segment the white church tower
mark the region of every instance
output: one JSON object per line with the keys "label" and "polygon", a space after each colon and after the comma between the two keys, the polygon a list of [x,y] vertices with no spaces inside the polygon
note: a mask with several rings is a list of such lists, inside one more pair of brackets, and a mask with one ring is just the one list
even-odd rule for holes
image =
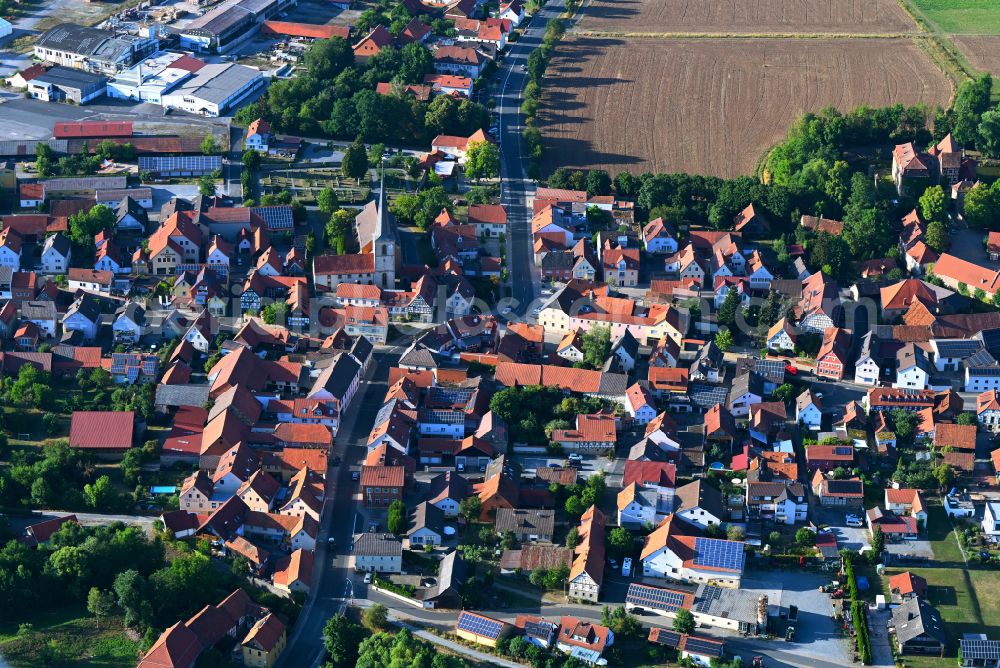
{"label": "white church tower", "polygon": [[396,269],[398,265],[396,230],[387,203],[383,171],[383,175],[379,185],[379,192],[377,200],[367,204],[356,219],[356,228],[362,253],[372,253],[374,257],[374,284],[383,289],[395,289]]}

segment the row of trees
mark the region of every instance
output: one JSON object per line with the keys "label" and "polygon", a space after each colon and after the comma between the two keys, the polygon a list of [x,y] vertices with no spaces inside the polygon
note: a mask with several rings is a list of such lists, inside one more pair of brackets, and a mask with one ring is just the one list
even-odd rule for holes
{"label": "row of trees", "polygon": [[529,80],[524,89],[521,110],[524,116],[525,128],[522,134],[526,147],[529,161],[528,176],[534,179],[541,178],[541,162],[544,150],[541,134],[534,124],[534,120],[541,103],[542,80],[556,45],[565,33],[565,26],[561,19],[554,19],[548,23],[541,45],[530,53],[526,65]]}

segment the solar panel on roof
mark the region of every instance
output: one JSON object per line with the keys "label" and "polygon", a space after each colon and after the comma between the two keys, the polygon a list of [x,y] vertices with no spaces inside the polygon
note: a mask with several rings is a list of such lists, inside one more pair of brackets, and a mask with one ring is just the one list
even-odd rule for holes
{"label": "solar panel on roof", "polygon": [[743,544],[719,539],[696,538],[694,564],[711,568],[721,568],[736,571],[741,570],[744,556]]}
{"label": "solar panel on roof", "polygon": [[657,634],[656,642],[663,645],[674,648],[680,647],[679,646],[681,638],[681,633],[668,629],[660,628]]}
{"label": "solar panel on roof", "polygon": [[700,638],[689,636],[686,641],[684,647],[685,651],[692,652],[711,657],[720,657],[722,654],[722,647],[721,643],[715,642]]}
{"label": "solar panel on roof", "polygon": [[709,610],[714,602],[720,598],[721,594],[721,589],[714,586],[707,586],[703,588],[700,596],[696,601],[694,607],[696,611],[703,612]]}
{"label": "solar panel on roof", "polygon": [[935,345],[938,349],[939,355],[943,357],[966,357],[971,355],[980,349],[982,345],[979,341],[971,340],[938,340]]}
{"label": "solar panel on roof", "polygon": [[692,384],[689,392],[692,402],[705,408],[710,408],[716,404],[725,403],[728,395],[728,388],[720,386],[716,386],[704,384]]}
{"label": "solar panel on roof", "polygon": [[220,156],[191,155],[193,156],[140,156],[138,160],[140,171],[161,172],[167,171],[200,172],[209,172],[221,169],[222,165],[222,160]]}
{"label": "solar panel on roof", "polygon": [[637,606],[654,608],[670,612],[675,611],[683,607],[685,596],[682,592],[632,583],[627,593],[626,602]]}
{"label": "solar panel on roof", "polygon": [[294,224],[291,207],[287,206],[271,206],[269,207],[252,207],[251,211],[261,217],[269,231],[293,229]]}
{"label": "solar panel on roof", "polygon": [[542,638],[546,638],[551,634],[553,627],[552,623],[544,622],[527,621],[524,626],[526,635]]}
{"label": "solar panel on roof", "polygon": [[961,656],[966,659],[1000,659],[1000,641],[994,640],[983,640],[979,639],[971,640],[963,639],[961,642]]}
{"label": "solar panel on roof", "polygon": [[467,613],[463,613],[460,617],[457,624],[457,628],[480,636],[492,638],[498,637],[503,626],[503,622]]}

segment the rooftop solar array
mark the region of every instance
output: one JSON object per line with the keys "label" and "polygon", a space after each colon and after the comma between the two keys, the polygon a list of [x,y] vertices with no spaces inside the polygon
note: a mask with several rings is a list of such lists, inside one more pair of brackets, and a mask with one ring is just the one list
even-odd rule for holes
{"label": "rooftop solar array", "polygon": [[222,160],[220,156],[191,155],[193,156],[139,156],[138,162],[140,171],[159,172],[202,172],[206,173],[222,169]]}
{"label": "rooftop solar array", "polygon": [[965,361],[968,368],[976,370],[977,375],[984,375],[988,370],[997,368],[997,360],[986,350],[980,350],[971,356]]}
{"label": "rooftop solar array", "polygon": [[690,398],[695,404],[707,409],[717,404],[725,404],[728,394],[728,388],[724,386],[718,386],[696,383],[691,385],[690,392]]}
{"label": "rooftop solar array", "polygon": [[130,369],[135,369],[137,374],[141,369],[142,373],[148,376],[155,376],[158,370],[159,360],[155,355],[143,355],[136,353],[112,353],[111,373],[116,374],[123,374],[128,373]]}
{"label": "rooftop solar array", "polygon": [[720,588],[713,586],[705,586],[697,597],[694,605],[694,609],[699,612],[705,612],[709,610],[714,602],[720,598],[722,592]]}
{"label": "rooftop solar array", "polygon": [[526,621],[524,625],[525,634],[532,637],[543,638],[547,638],[553,633],[554,625],[550,622],[540,621],[542,622],[530,621]]}
{"label": "rooftop solar array", "polygon": [[251,208],[252,212],[260,216],[269,231],[280,230],[289,230],[293,228],[294,224],[291,206],[278,205],[280,206],[255,207]]}
{"label": "rooftop solar array", "polygon": [[448,424],[460,424],[465,422],[465,415],[461,411],[442,409],[443,410],[426,409],[419,412],[421,422],[427,423]]}
{"label": "rooftop solar array", "polygon": [[711,568],[717,568],[740,571],[744,562],[744,547],[742,543],[732,541],[698,537],[695,541],[695,556],[694,561],[695,565]]}
{"label": "rooftop solar array", "polygon": [[469,388],[456,388],[434,387],[429,390],[427,401],[439,404],[456,405],[466,405],[475,391]]}
{"label": "rooftop solar array", "polygon": [[685,651],[711,657],[721,657],[723,647],[722,643],[707,639],[692,636],[688,636],[684,644]]}
{"label": "rooftop solar array", "polygon": [[657,587],[632,583],[627,591],[626,602],[638,606],[646,608],[653,608],[667,612],[674,612],[683,607],[685,596],[683,592]]}
{"label": "rooftop solar array", "polygon": [[460,616],[457,623],[457,629],[469,632],[483,637],[492,638],[498,638],[503,627],[503,622],[484,617],[467,612],[463,612]]}
{"label": "rooftop solar array", "polygon": [[935,344],[937,348],[940,357],[955,358],[963,358],[968,357],[976,352],[982,347],[982,343],[976,340],[968,339],[948,339],[946,340],[937,340]]}
{"label": "rooftop solar array", "polygon": [[961,648],[960,655],[963,659],[972,660],[1000,660],[1000,641],[995,640],[973,639],[963,639],[961,642]]}
{"label": "rooftop solar array", "polygon": [[678,632],[669,629],[659,628],[656,637],[656,642],[659,644],[674,648],[678,648],[680,645],[682,634]]}

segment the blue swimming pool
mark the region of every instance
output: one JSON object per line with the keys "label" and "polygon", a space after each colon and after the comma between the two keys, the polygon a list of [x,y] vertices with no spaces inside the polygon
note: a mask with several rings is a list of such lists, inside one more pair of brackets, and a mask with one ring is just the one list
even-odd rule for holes
{"label": "blue swimming pool", "polygon": [[162,494],[166,495],[175,493],[178,489],[174,486],[152,486],[149,491],[153,494]]}

